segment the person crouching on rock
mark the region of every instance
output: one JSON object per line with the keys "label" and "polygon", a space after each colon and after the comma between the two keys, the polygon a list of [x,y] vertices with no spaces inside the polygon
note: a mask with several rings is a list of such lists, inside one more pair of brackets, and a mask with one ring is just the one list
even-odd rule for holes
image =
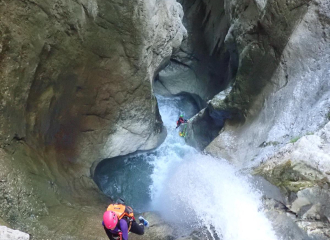
{"label": "person crouching on rock", "polygon": [[128,240],[128,233],[131,232],[140,235],[144,235],[144,226],[148,227],[149,223],[143,217],[139,216],[139,225],[135,220],[132,208],[128,206],[121,204],[110,204],[107,210],[104,214],[102,223],[105,231],[107,235],[110,240]]}
{"label": "person crouching on rock", "polygon": [[182,114],[181,114],[177,122],[177,127],[175,128],[178,128],[182,123],[186,123],[189,121],[185,119],[184,119]]}

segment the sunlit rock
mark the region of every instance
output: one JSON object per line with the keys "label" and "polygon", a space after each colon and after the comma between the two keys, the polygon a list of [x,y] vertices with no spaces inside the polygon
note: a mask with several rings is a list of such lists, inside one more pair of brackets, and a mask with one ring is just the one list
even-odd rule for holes
{"label": "sunlit rock", "polygon": [[13,230],[4,226],[0,226],[0,239],[3,240],[29,240],[30,238],[31,237],[27,234],[23,232],[17,230]]}
{"label": "sunlit rock", "polygon": [[330,159],[330,143],[329,139],[330,133],[330,122],[321,129],[312,135],[306,135],[282,148],[257,168],[254,173],[264,176],[269,181],[280,188],[286,195],[288,199],[287,210],[294,214],[299,227],[301,228],[311,236],[319,237],[324,240],[330,231],[328,224],[330,217],[330,208],[328,203],[330,196],[330,183],[329,179]]}
{"label": "sunlit rock", "polygon": [[[243,85],[238,89],[238,82],[234,84],[232,92],[242,92],[234,98],[230,93],[217,110],[222,111],[230,107],[239,108],[244,105],[240,104],[241,99],[250,106],[242,116],[246,119],[238,124],[229,119],[220,135],[207,147],[207,151],[217,156],[224,156],[228,159],[242,165],[256,165],[275,151],[286,144],[304,135],[313,133],[322,127],[328,120],[328,110],[330,105],[328,88],[329,84],[328,75],[330,50],[329,45],[329,29],[322,26],[328,26],[327,16],[324,12],[329,13],[329,9],[323,2],[318,5],[311,4],[308,8],[302,5],[298,8],[293,8],[291,15],[295,11],[302,11],[296,27],[287,32],[287,42],[281,54],[277,56],[277,64],[272,74],[262,79],[268,79],[260,93],[255,92],[250,98],[245,87],[255,90],[258,83],[253,76],[247,76],[241,79]],[[259,69],[261,65],[253,63],[247,72],[252,74],[263,73]],[[267,19],[266,12],[263,18]]]}

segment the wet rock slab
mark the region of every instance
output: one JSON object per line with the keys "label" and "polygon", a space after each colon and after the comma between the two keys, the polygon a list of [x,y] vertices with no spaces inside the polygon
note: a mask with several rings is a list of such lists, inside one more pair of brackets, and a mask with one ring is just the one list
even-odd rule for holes
{"label": "wet rock slab", "polygon": [[143,217],[149,221],[150,225],[148,228],[145,228],[145,234],[141,236],[134,234],[130,233],[130,240],[142,240],[146,239],[151,240],[173,240],[175,239],[174,234],[174,230],[171,226],[164,222],[157,213],[147,212],[142,215]]}

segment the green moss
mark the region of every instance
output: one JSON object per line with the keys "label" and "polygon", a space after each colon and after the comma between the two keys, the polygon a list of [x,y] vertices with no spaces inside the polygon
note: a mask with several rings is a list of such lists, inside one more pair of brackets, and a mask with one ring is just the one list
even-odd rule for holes
{"label": "green moss", "polygon": [[280,142],[275,141],[271,141],[269,142],[264,142],[259,145],[259,147],[276,146],[280,144]]}
{"label": "green moss", "polygon": [[10,225],[2,219],[0,217],[0,226],[3,226],[10,227]]}
{"label": "green moss", "polygon": [[285,193],[295,192],[295,193],[306,188],[314,187],[315,185],[326,184],[323,182],[328,180],[326,179],[316,180],[312,180],[308,179],[298,171],[294,170],[294,166],[292,164],[291,160],[289,160],[284,163],[274,167],[273,169],[268,169],[261,166],[254,171],[254,174],[263,176],[263,177],[274,185],[280,188]]}
{"label": "green moss", "polygon": [[306,188],[314,187],[315,183],[311,181],[296,181],[298,182],[290,181],[280,181],[277,186],[281,188],[283,191],[288,192],[293,192],[297,193],[297,192]]}
{"label": "green moss", "polygon": [[290,143],[294,143],[298,141],[300,139],[299,135],[298,137],[295,137],[290,140]]}

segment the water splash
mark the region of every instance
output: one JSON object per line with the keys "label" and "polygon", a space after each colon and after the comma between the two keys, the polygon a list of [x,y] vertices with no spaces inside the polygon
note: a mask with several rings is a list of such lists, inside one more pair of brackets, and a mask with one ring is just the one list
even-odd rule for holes
{"label": "water splash", "polygon": [[[210,156],[197,153],[187,156],[180,162],[173,162],[169,168],[172,170],[166,178],[162,179],[163,183],[157,194],[153,200],[154,207],[159,210],[167,220],[185,225],[190,225],[191,228],[206,226],[210,232],[214,232],[225,240],[276,240],[275,234],[268,220],[260,210],[262,206],[261,201],[261,196],[249,183],[248,178],[237,173],[237,170],[223,160],[216,159]],[[157,178],[155,174],[152,178]]]}
{"label": "water splash", "polygon": [[[184,98],[170,98],[158,97],[159,106],[163,121],[167,129],[168,135],[164,143],[157,150],[147,153],[142,153],[126,159],[114,159],[99,166],[100,171],[97,177],[100,188],[110,196],[119,195],[126,198],[126,202],[136,210],[154,210],[160,212],[165,220],[172,222],[180,229],[180,233],[189,233],[193,230],[206,228],[213,239],[230,240],[275,240],[276,237],[271,225],[260,209],[262,208],[261,195],[250,183],[248,177],[238,173],[240,169],[237,169],[224,160],[201,154],[195,149],[185,144],[184,138],[180,137],[176,128],[176,121],[180,113],[184,113],[186,119],[196,114],[196,106]],[[149,206],[141,206],[141,203],[147,204]]]}
{"label": "water splash", "polygon": [[160,98],[160,111],[165,125],[168,129],[168,136],[165,142],[158,150],[158,156],[150,161],[154,168],[151,178],[153,183],[150,188],[153,209],[161,212],[164,218],[181,226],[192,229],[206,227],[215,240],[219,235],[222,240],[275,240],[276,236],[269,221],[262,212],[261,194],[250,185],[248,177],[242,175],[238,173],[238,169],[236,169],[224,160],[218,159],[199,153],[193,148],[186,145],[183,140],[178,135],[177,130],[172,127],[173,121],[178,115],[178,110],[175,106],[175,100]]}

